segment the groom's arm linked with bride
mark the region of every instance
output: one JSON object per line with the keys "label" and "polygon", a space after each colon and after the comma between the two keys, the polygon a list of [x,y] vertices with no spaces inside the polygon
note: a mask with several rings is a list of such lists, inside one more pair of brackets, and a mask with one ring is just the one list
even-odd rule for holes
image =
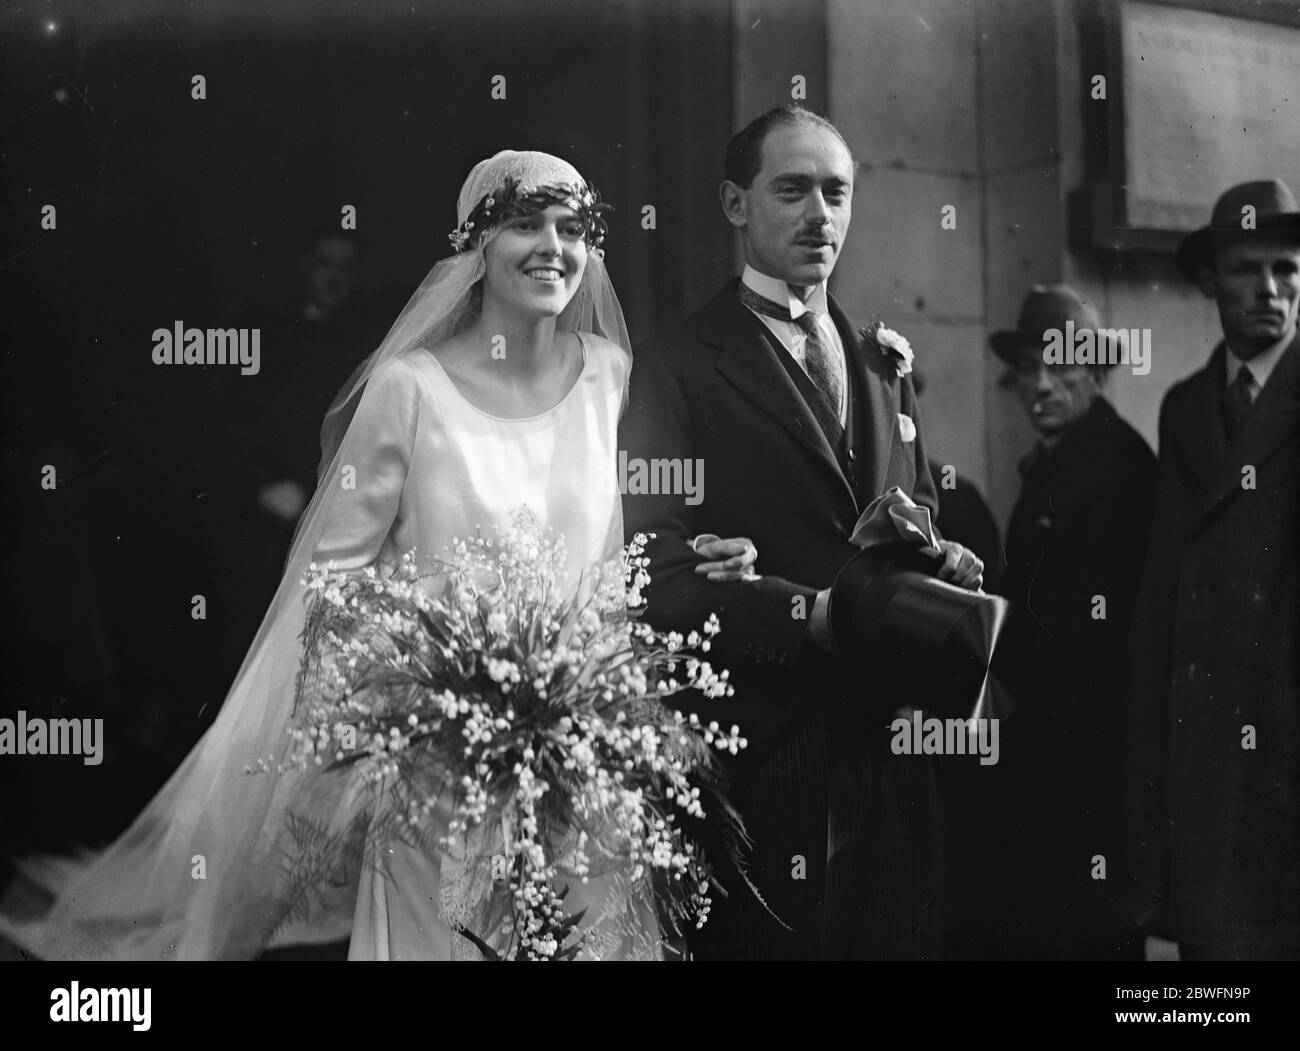
{"label": "groom's arm linked with bride", "polygon": [[[651,533],[647,618],[656,628],[686,630],[714,611],[722,622],[712,655],[731,672],[735,697],[696,705],[701,718],[740,726],[750,745],[730,764],[731,795],[754,842],[747,871],[772,913],[747,891],[736,873],[724,882],[728,895],[690,944],[696,959],[933,958],[940,954],[944,832],[932,757],[894,755],[888,746],[891,714],[908,698],[880,696],[853,684],[826,641],[826,590],[855,551],[849,540],[863,507],[895,485],[934,515],[936,503],[911,377],[847,316],[825,289],[849,223],[854,165],[841,136],[829,123],[802,110],[785,108],[763,115],[729,143],[722,199],[725,216],[741,233],[748,266],[703,308],[638,348],[619,442],[629,462],[706,463],[708,486],[703,494],[625,493],[626,534]],[[758,578],[719,584],[697,573],[690,538],[702,533],[750,537],[759,551]],[[946,542],[941,577],[978,588],[979,563],[965,550]]]}

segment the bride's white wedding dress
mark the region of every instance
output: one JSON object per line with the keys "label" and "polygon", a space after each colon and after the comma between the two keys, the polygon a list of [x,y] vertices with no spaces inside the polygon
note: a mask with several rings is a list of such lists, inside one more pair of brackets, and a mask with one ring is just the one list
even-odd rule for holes
{"label": "bride's white wedding dress", "polygon": [[[341,828],[351,810],[346,777],[309,772],[299,775],[243,774],[274,728],[286,724],[301,647],[302,595],[300,588],[274,603],[216,723],[137,821],[105,854],[70,878],[47,917],[26,924],[0,918],[0,930],[41,956],[52,958],[239,958],[263,949],[284,919],[280,865],[289,846],[284,813],[301,810]],[[557,405],[527,419],[501,419],[477,409],[459,392],[432,353],[418,346],[386,361],[369,378],[340,451],[337,476],[324,479],[321,487],[336,486],[313,558],[351,571],[414,549],[422,556],[435,556],[453,540],[504,527],[521,507],[566,540],[569,588],[577,588],[580,570],[617,552],[622,531],[615,467],[617,426],[632,362],[627,351],[601,337],[580,333],[585,361],[579,379]],[[440,862],[437,854],[394,842],[390,852],[393,879],[363,867],[356,882],[337,888],[309,922],[281,932],[277,944],[351,937],[349,959],[448,959],[478,955],[448,924],[442,905]],[[589,908],[582,924],[599,959],[657,957],[658,929],[649,903],[633,919],[602,915],[612,876],[571,883],[566,909]],[[202,855],[208,878],[197,878],[196,859]]]}
{"label": "bride's white wedding dress", "polygon": [[[418,349],[396,358],[372,377],[342,449],[341,463],[356,468],[357,489],[340,503],[314,556],[346,570],[364,567],[378,558],[391,563],[410,547],[427,554],[441,553],[453,540],[507,526],[516,510],[527,506],[539,524],[563,536],[568,556],[566,588],[576,590],[579,572],[615,553],[623,542],[618,489],[615,483],[616,430],[631,358],[612,342],[580,333],[585,363],[577,381],[560,402],[546,412],[524,419],[502,419],[476,408],[459,391],[433,355]],[[349,959],[443,959],[478,956],[478,950],[449,927],[440,899],[442,861],[437,853],[394,842],[390,848],[391,880],[368,867],[362,872],[349,951]],[[588,938],[601,959],[646,956],[656,939],[653,912],[647,909],[636,932],[623,932],[615,915],[601,920],[613,879],[606,877],[571,883],[566,909],[587,909]]]}

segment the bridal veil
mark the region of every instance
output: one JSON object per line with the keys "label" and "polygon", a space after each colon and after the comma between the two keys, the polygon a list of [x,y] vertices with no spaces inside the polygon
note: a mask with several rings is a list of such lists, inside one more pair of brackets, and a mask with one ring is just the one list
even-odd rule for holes
{"label": "bridal veil", "polygon": [[[0,915],[0,931],[44,959],[249,959],[269,945],[346,939],[351,929],[357,874],[333,887],[307,920],[288,927],[282,867],[292,848],[288,815],[301,814],[343,835],[355,809],[348,778],[318,769],[286,774],[248,772],[260,759],[281,758],[287,749],[308,593],[301,583],[327,526],[340,483],[340,452],[363,388],[378,366],[413,347],[434,345],[474,321],[478,306],[476,286],[484,274],[484,249],[495,231],[494,196],[548,196],[557,203],[575,199],[589,216],[593,196],[573,166],[545,153],[504,151],[474,166],[458,200],[457,253],[437,263],[418,287],[378,348],[358,366],[324,418],[318,488],[297,526],[281,582],[213,725],[131,826],[106,851],[68,875],[50,911],[38,920],[19,922]],[[598,248],[590,250],[580,287],[556,323],[559,329],[592,332],[631,350],[623,316]]]}

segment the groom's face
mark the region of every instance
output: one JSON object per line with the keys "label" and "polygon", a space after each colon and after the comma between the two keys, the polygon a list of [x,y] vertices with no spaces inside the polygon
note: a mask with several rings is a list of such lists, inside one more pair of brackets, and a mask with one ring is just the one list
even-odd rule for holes
{"label": "groom's face", "polygon": [[774,127],[763,140],[761,168],[748,189],[729,182],[722,184],[722,201],[729,221],[742,231],[747,263],[763,273],[801,289],[824,283],[832,272],[850,225],[854,170],[851,156],[836,134],[813,124]]}

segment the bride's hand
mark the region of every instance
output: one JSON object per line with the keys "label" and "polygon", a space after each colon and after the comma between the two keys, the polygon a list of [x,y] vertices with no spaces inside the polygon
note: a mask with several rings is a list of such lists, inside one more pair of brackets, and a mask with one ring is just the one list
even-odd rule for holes
{"label": "bride's hand", "polygon": [[694,540],[694,551],[708,559],[695,567],[695,572],[714,582],[727,582],[755,580],[759,577],[752,570],[757,558],[757,549],[748,538],[723,539],[712,534],[702,534]]}

